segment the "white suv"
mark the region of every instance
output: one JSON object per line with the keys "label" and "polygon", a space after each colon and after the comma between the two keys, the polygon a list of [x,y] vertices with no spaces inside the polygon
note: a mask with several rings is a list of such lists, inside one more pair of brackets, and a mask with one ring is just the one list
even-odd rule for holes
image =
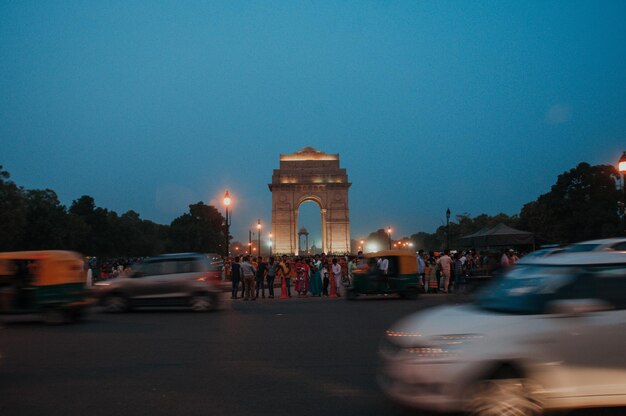
{"label": "white suv", "polygon": [[591,407],[626,406],[626,254],[614,252],[591,252],[551,256],[516,265],[480,293],[473,304],[440,307],[407,316],[389,328],[380,346],[381,368],[379,374],[379,385],[393,399],[412,407],[443,411],[465,411],[474,415],[536,415],[547,409]]}

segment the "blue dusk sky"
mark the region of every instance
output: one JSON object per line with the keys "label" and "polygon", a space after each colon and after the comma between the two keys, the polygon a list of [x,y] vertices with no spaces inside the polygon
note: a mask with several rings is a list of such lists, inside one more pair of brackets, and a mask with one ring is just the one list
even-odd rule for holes
{"label": "blue dusk sky", "polygon": [[[271,221],[271,195],[267,186],[280,157],[309,145],[328,153],[338,153],[353,185],[349,193],[352,235],[356,239],[391,224],[397,238],[421,231],[431,232],[444,222],[446,207],[454,214],[517,214],[523,205],[549,190],[559,174],[583,162],[614,165],[626,146],[626,1],[155,1],[117,1],[0,1],[0,162],[18,184],[30,189],[53,188],[66,206],[84,194],[94,197],[97,205],[121,213],[131,209],[156,222],[167,223],[188,210],[188,205],[199,201],[220,206],[226,188],[233,197],[233,237],[243,241],[259,217],[265,225]],[[310,203],[302,206],[300,225],[310,229],[313,242],[319,241],[319,209]]]}

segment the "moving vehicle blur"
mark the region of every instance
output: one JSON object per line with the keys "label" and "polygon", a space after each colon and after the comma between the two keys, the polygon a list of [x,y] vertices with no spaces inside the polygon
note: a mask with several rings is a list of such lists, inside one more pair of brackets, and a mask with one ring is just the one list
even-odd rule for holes
{"label": "moving vehicle blur", "polygon": [[534,260],[545,257],[554,255],[563,252],[564,248],[559,246],[555,246],[553,247],[545,247],[531,252],[523,256],[520,260],[524,262],[528,262],[530,260],[534,261]]}
{"label": "moving vehicle blur", "polygon": [[26,251],[22,252],[8,252],[0,253],[0,313],[12,315],[21,314],[39,314],[46,323],[57,324],[78,320],[82,317],[85,307],[89,305],[85,285],[85,275],[82,257],[77,253],[66,251]]}
{"label": "moving vehicle blur", "polygon": [[626,255],[614,252],[594,252],[555,255],[538,259],[532,263],[515,265],[481,292],[473,304],[440,307],[407,316],[392,326],[387,332],[380,346],[381,369],[378,383],[391,398],[410,406],[441,411],[464,411],[480,416],[508,414],[535,415],[546,409],[621,406],[626,405],[626,264]]}
{"label": "moving vehicle blur", "polygon": [[[375,253],[369,253],[365,255],[365,259],[366,267],[355,270],[352,283],[346,290],[346,295],[347,299],[354,299],[360,295],[365,294],[399,294],[401,297],[415,299],[418,295],[419,289],[419,282],[417,264],[417,259],[415,253],[398,250],[389,250]],[[386,272],[380,268],[377,258],[387,262],[387,267]]]}
{"label": "moving vehicle blur", "polygon": [[574,253],[596,251],[626,251],[626,238],[611,238],[609,239],[590,240],[569,245],[560,252],[564,253]]}
{"label": "moving vehicle blur", "polygon": [[98,298],[101,305],[109,312],[122,312],[134,307],[169,306],[189,306],[195,311],[202,312],[215,309],[219,306],[221,289],[221,271],[219,266],[213,265],[208,255],[196,253],[180,253],[163,255],[145,259],[142,263],[135,265],[130,273],[119,277],[99,282],[94,285],[94,295]]}

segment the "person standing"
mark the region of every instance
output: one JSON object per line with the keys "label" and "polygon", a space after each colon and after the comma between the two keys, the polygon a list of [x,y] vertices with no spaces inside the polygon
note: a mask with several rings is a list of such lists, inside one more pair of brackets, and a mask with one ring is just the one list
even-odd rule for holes
{"label": "person standing", "polygon": [[354,280],[354,272],[358,267],[358,258],[356,257],[352,257],[354,258],[351,258],[348,264],[348,285],[352,285]]}
{"label": "person standing", "polygon": [[295,264],[296,273],[295,288],[298,296],[302,296],[306,295],[306,288],[304,275],[305,271],[304,265],[300,257],[297,257]]}
{"label": "person standing", "polygon": [[387,258],[383,257],[379,259],[378,264],[379,272],[381,277],[383,288],[381,289],[386,290],[389,288],[388,279],[388,275],[389,261]]}
{"label": "person standing", "polygon": [[417,258],[418,274],[420,282],[418,283],[424,288],[426,288],[425,283],[425,267],[426,267],[423,256],[424,256],[424,251],[425,250],[421,249],[417,251]]}
{"label": "person standing", "polygon": [[251,300],[255,299],[253,295],[255,280],[256,270],[249,261],[250,260],[249,256],[246,256],[241,264],[241,273],[244,279],[244,301]]}
{"label": "person standing", "polygon": [[431,292],[436,293],[438,289],[437,269],[437,265],[436,261],[433,257],[429,257],[425,263],[425,288],[424,286],[425,293]]}
{"label": "person standing", "polygon": [[336,287],[336,293],[339,298],[341,296],[340,291],[341,286],[342,288],[342,268],[340,264],[338,262],[336,257],[335,256],[332,260],[332,264],[331,269],[335,283]]}
{"label": "person standing", "polygon": [[330,270],[330,266],[328,262],[323,262],[319,261],[322,266],[321,272],[322,274],[323,285],[322,294],[325,296],[329,296],[329,292],[328,290],[330,279],[329,281]]}
{"label": "person standing", "polygon": [[276,274],[278,267],[278,263],[275,262],[275,257],[271,256],[267,265],[267,283],[269,296],[270,300],[274,298],[274,282]]}
{"label": "person standing", "polygon": [[455,292],[460,292],[464,289],[465,279],[464,271],[463,266],[463,262],[461,258],[461,253],[456,253],[454,256],[454,280],[453,287]]}
{"label": "person standing", "polygon": [[447,293],[449,289],[450,279],[451,281],[452,266],[453,262],[449,254],[449,249],[445,249],[443,255],[439,258],[438,262],[441,272],[441,276],[442,276],[440,284],[442,289],[443,293]]}
{"label": "person standing", "polygon": [[508,254],[508,250],[506,249],[504,249],[500,261],[500,266],[504,268],[509,266],[510,264],[510,260]]}
{"label": "person standing", "polygon": [[237,299],[238,288],[241,277],[241,270],[240,257],[237,255],[231,265],[232,288],[231,291],[231,299]]}
{"label": "person standing", "polygon": [[281,261],[279,265],[279,269],[283,279],[284,279],[286,288],[287,290],[288,297],[291,297],[291,269],[286,255],[283,255]]}
{"label": "person standing", "polygon": [[311,278],[310,279],[310,291],[313,296],[321,297],[322,293],[322,283],[321,276],[322,264],[319,259],[319,255],[315,255],[314,259],[310,263]]}
{"label": "person standing", "polygon": [[255,298],[259,298],[259,292],[261,292],[262,298],[265,298],[265,291],[264,284],[265,276],[267,269],[267,264],[263,260],[263,259],[260,255],[257,262],[256,277],[256,291]]}

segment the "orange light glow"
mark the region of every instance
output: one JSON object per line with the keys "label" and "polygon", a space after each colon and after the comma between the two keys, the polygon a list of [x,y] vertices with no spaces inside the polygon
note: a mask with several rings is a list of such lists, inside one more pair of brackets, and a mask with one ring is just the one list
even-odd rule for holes
{"label": "orange light glow", "polygon": [[224,205],[229,206],[231,203],[231,199],[228,191],[225,192],[223,203],[224,201]]}

